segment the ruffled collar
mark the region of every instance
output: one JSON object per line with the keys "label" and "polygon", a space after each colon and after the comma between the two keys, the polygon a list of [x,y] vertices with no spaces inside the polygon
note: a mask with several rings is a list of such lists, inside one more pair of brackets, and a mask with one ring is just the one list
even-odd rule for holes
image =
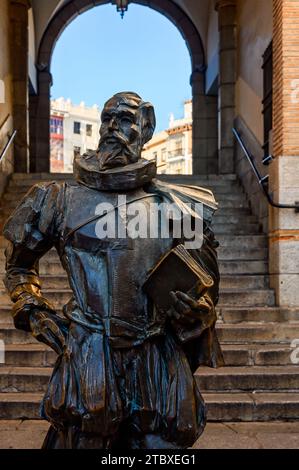
{"label": "ruffled collar", "polygon": [[98,162],[96,152],[89,152],[83,155],[77,154],[74,159],[73,170],[75,179],[79,182],[93,189],[108,191],[118,191],[134,189],[140,187],[149,182],[156,176],[157,169],[155,161],[150,161],[143,159],[138,160],[138,162],[121,167],[111,169],[102,171],[98,170]]}

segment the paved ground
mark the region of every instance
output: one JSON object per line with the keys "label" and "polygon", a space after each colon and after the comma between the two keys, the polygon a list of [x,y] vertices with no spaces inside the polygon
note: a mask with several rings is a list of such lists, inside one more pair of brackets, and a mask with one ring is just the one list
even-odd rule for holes
{"label": "paved ground", "polygon": [[[204,433],[194,446],[194,448],[207,449],[299,449],[299,422],[293,423],[278,423],[224,423],[220,424],[209,423],[206,428]],[[0,449],[21,449],[40,448],[48,428],[48,424],[42,421],[9,421],[0,421]]]}

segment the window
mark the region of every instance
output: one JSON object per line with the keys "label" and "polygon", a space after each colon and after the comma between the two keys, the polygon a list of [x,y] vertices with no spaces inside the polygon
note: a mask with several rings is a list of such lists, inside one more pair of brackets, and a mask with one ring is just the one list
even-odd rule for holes
{"label": "window", "polygon": [[74,147],[74,158],[78,153],[81,154],[81,147],[75,146]]}
{"label": "window", "polygon": [[50,133],[53,134],[59,135],[63,135],[63,118],[61,117],[57,117],[51,116],[50,123]]}
{"label": "window", "polygon": [[164,162],[166,161],[167,152],[166,148],[163,148],[161,152],[161,161]]}
{"label": "window", "polygon": [[86,135],[90,137],[92,136],[92,125],[90,124],[86,124]]}
{"label": "window", "polygon": [[262,102],[263,106],[264,128],[264,143],[263,147],[264,151],[264,158],[267,158],[271,152],[270,143],[270,138],[272,127],[272,99],[273,77],[273,52],[272,41],[263,55],[263,100]]}
{"label": "window", "polygon": [[81,132],[81,123],[79,122],[74,121],[74,128],[73,130],[74,134],[80,134]]}
{"label": "window", "polygon": [[157,163],[157,159],[158,153],[157,152],[153,152],[153,158]]}

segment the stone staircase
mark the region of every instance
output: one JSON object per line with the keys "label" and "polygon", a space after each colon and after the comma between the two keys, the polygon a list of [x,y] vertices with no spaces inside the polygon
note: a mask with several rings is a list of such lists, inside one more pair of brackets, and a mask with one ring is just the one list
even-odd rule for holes
{"label": "stone staircase", "polygon": [[[163,180],[199,185],[212,189],[219,203],[219,209],[214,218],[214,228],[220,247],[218,252],[221,275],[221,294],[218,309],[219,320],[217,327],[227,366],[219,369],[199,368],[195,375],[208,407],[208,420],[213,421],[252,421],[295,420],[299,418],[299,367],[291,363],[291,341],[299,337],[299,310],[276,308],[274,292],[268,286],[267,237],[260,232],[258,223],[252,214],[244,193],[235,175],[215,176],[207,177],[185,176],[160,176]],[[3,286],[0,286],[0,339],[4,340],[6,347],[5,364],[0,365],[0,419],[38,419],[40,401],[50,376],[55,355],[50,349],[34,341],[31,335],[15,329],[10,316],[10,302]],[[51,250],[41,261],[40,266],[44,294],[59,308],[69,299],[70,293],[67,278],[55,251]],[[0,219],[1,226],[21,198],[34,182],[58,179],[70,179],[70,175],[38,174],[32,175],[14,174],[2,199]],[[4,254],[5,240],[0,237],[0,271],[4,274]]]}

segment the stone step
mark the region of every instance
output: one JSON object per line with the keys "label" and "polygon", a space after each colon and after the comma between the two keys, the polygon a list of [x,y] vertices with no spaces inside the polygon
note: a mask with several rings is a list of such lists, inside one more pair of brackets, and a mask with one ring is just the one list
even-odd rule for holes
{"label": "stone step", "polygon": [[[230,236],[232,235],[218,234],[217,239],[220,244],[220,249],[223,247],[230,247],[234,249],[238,249],[242,250],[248,249],[267,248],[267,237],[262,234],[257,234],[253,236],[251,235],[238,235]],[[3,235],[0,235],[0,247],[1,249],[5,248],[7,244],[7,240],[5,239]]]}
{"label": "stone step", "polygon": [[[199,387],[202,392],[216,392],[218,393],[228,391],[233,395],[233,392],[258,391],[293,391],[299,389],[299,367],[291,366],[273,366],[269,367],[261,366],[245,366],[240,367],[223,367],[216,369],[205,367],[199,367],[195,374],[195,378]],[[52,371],[52,367],[25,367],[5,366],[0,368],[0,393],[25,392],[33,393],[38,392],[43,392],[48,383]]]}
{"label": "stone step", "polygon": [[222,209],[227,209],[229,208],[234,209],[238,209],[249,208],[248,203],[245,198],[243,200],[235,201],[228,200],[224,199],[220,201],[219,202],[218,209],[219,213]]}
{"label": "stone step", "polygon": [[[221,277],[220,284],[220,289],[235,288],[242,288],[255,289],[264,288],[268,286],[268,277],[264,275],[245,275],[239,276],[229,275],[225,276],[225,275]],[[47,289],[51,288],[54,289],[60,288],[65,289],[69,288],[69,284],[68,279],[66,275],[59,276],[41,276],[42,288]]]}
{"label": "stone step", "polygon": [[[217,325],[224,324],[237,325],[235,324],[250,323],[274,323],[295,322],[299,322],[299,309],[275,307],[251,307],[217,306],[216,308],[219,319]],[[6,305],[2,305],[0,309],[0,324],[11,323],[11,310],[12,304],[8,304]],[[279,329],[279,324],[277,326]]]}
{"label": "stone step", "polygon": [[275,322],[262,323],[254,322],[244,322],[237,324],[227,324],[219,322],[216,325],[218,337],[221,343],[237,344],[248,343],[254,344],[255,343],[272,343],[277,342],[290,345],[293,340],[299,338],[299,322],[293,321],[295,322],[282,322],[278,324]]}
{"label": "stone step", "polygon": [[[292,362],[291,354],[295,350],[288,345],[281,345],[276,343],[264,344],[263,343],[253,344],[248,343],[239,345],[231,344],[223,344],[222,349],[226,367],[247,366],[275,366],[286,365],[298,367],[299,365]],[[0,368],[9,366],[30,367],[48,367],[53,366],[57,357],[56,353],[45,345],[36,342],[31,344],[7,344],[5,348],[5,354],[3,363],[0,363]]]}
{"label": "stone step", "polygon": [[[230,224],[234,225],[251,224],[257,224],[257,220],[255,216],[246,214],[242,214],[242,212],[238,213],[234,213],[234,209],[230,209],[231,213],[232,214],[222,213],[225,212],[221,210],[216,212],[213,218],[214,224]],[[2,205],[1,215],[4,223],[11,214],[14,209],[16,208],[17,204],[13,204],[9,203],[4,206]]]}
{"label": "stone step", "polygon": [[0,323],[0,340],[4,341],[6,348],[8,344],[9,345],[32,344],[37,344],[37,342],[30,333],[25,331],[16,329],[11,321],[7,323]]}
{"label": "stone step", "polygon": [[7,344],[5,348],[5,353],[4,360],[3,364],[0,364],[0,367],[14,366],[16,365],[20,367],[52,367],[57,357],[56,353],[48,347],[41,343],[37,343],[36,341],[32,344]]}
{"label": "stone step", "polygon": [[[235,207],[240,208],[244,208],[248,206],[245,198],[238,195],[229,195],[222,199],[218,199],[219,207],[219,211],[216,212],[213,221],[214,224],[228,223],[233,224],[231,225],[240,223],[240,221],[246,225],[252,225],[257,224],[257,219],[253,215],[240,218],[236,214],[230,218],[225,219],[225,214],[221,215],[221,208],[227,208],[234,209]],[[0,204],[0,208],[1,224],[3,225],[10,216],[18,204],[11,201],[7,202],[2,201]],[[21,203],[21,198],[17,201]]]}
{"label": "stone step", "polygon": [[44,172],[30,173],[16,172],[11,175],[11,177],[10,181],[14,181],[18,180],[25,181],[31,180],[36,182],[37,181],[41,181],[57,179],[63,180],[68,179],[73,179],[73,177],[71,173],[56,173]]}
{"label": "stone step", "polygon": [[231,391],[273,391],[283,391],[287,390],[290,391],[299,390],[299,367],[289,366],[273,366],[269,367],[263,366],[250,366],[248,367],[222,367],[217,369],[213,369],[208,367],[201,367],[197,369],[195,376],[198,386],[202,392],[207,391],[212,392]]}
{"label": "stone step", "polygon": [[[237,324],[226,324],[218,321],[216,326],[219,339],[222,344],[253,344],[262,343],[266,344],[273,343],[278,343],[283,345],[287,344],[289,346],[295,339],[299,338],[299,322],[291,322],[272,323],[244,322]],[[5,344],[37,344],[36,341],[31,334],[14,328],[12,320],[8,317],[6,322],[0,322],[0,340],[4,340]]]}
{"label": "stone step", "polygon": [[44,392],[47,385],[49,381],[50,376],[52,372],[52,368],[44,367],[0,367],[0,393],[4,393],[8,392],[12,393],[17,392],[27,392],[31,393],[38,392]]}
{"label": "stone step", "polygon": [[[212,184],[207,186],[207,182],[200,187],[206,188],[212,190],[216,200],[225,198],[226,197],[230,197],[231,195],[244,197],[245,193],[241,186],[236,183],[231,184],[227,185]],[[14,202],[15,204],[21,200],[25,195],[28,190],[31,186],[29,185],[20,186],[19,184],[16,185],[11,182],[2,198],[3,207],[8,202]]]}
{"label": "stone step", "polygon": [[236,421],[281,421],[298,420],[299,412],[299,393],[286,392],[284,393],[234,393],[229,392],[227,393],[202,393],[207,406],[207,417],[208,421],[227,421],[231,422]]}
{"label": "stone step", "polygon": [[7,420],[16,419],[24,420],[33,419],[40,419],[40,404],[42,399],[43,393],[18,393],[0,393],[0,413],[1,419]]}
{"label": "stone step", "polygon": [[[213,189],[214,196],[218,202],[227,200],[234,201],[246,201],[246,196],[240,187],[236,186],[229,188],[225,186],[220,186]],[[28,191],[28,187],[17,186],[13,185],[15,186],[11,186],[1,199],[1,205],[2,209],[9,208],[15,208],[17,204],[21,201]]]}
{"label": "stone step", "polygon": [[231,275],[252,274],[250,275],[257,274],[267,274],[268,270],[268,262],[265,260],[249,261],[251,260],[231,260],[221,261],[220,259],[219,265],[220,275]]}
{"label": "stone step", "polygon": [[222,289],[219,302],[222,305],[240,306],[238,305],[246,306],[273,306],[275,303],[275,295],[274,290],[268,289],[230,289]]}
{"label": "stone step", "polygon": [[57,276],[49,275],[43,275],[45,276],[41,276],[42,289],[61,289],[70,290],[69,282],[68,279],[67,275],[61,275]]}
{"label": "stone step", "polygon": [[250,246],[245,246],[241,248],[229,246],[220,246],[217,250],[219,260],[266,260],[268,257],[268,252],[267,248],[253,248]]}
{"label": "stone step", "polygon": [[250,224],[257,223],[257,220],[255,216],[251,215],[237,214],[239,213],[231,214],[227,214],[220,210],[219,212],[217,211],[213,217],[213,222],[218,224],[222,224],[227,223],[235,225],[236,224]]}
{"label": "stone step", "polygon": [[[205,185],[214,184],[226,186],[230,184],[238,184],[236,174],[229,174],[227,175],[161,175],[157,175],[157,180],[166,181],[173,184],[187,184],[196,185],[207,184]],[[42,181],[44,182],[56,180],[69,181],[74,181],[73,175],[70,173],[38,173],[34,174],[14,173],[10,179],[11,184],[35,184]]]}
{"label": "stone step", "polygon": [[220,235],[223,234],[242,235],[246,235],[250,234],[254,235],[259,233],[259,225],[256,223],[248,223],[240,225],[234,224],[225,223],[221,224],[216,221],[211,226],[215,234],[216,238]]}
{"label": "stone step", "polygon": [[[264,260],[251,261],[249,260],[227,260],[223,261],[219,260],[219,267],[221,275],[232,275],[251,274],[249,275],[258,274],[267,274],[268,263]],[[47,261],[44,258],[40,263],[40,275],[42,276],[46,275],[61,276],[67,274],[63,268],[60,263],[59,259],[55,259]],[[4,264],[0,262],[0,275],[3,276],[4,272]]]}
{"label": "stone step", "polygon": [[[241,248],[237,247],[227,246],[220,246],[217,250],[219,260],[263,260],[267,259],[268,253],[266,248],[259,248],[261,247],[253,248],[250,246],[245,246]],[[55,262],[59,262],[59,257],[56,250],[53,248],[44,255],[41,259],[40,263],[42,264],[44,261],[49,262],[53,261]],[[0,248],[0,265],[5,263],[5,248]]]}
{"label": "stone step", "polygon": [[220,279],[220,289],[229,289],[233,288],[242,289],[263,289],[268,287],[268,276],[264,275],[241,275],[237,276],[233,275],[223,275]]}
{"label": "stone step", "polygon": [[[201,175],[176,175],[178,174],[171,175],[163,174],[157,176],[158,179],[169,180],[179,179],[184,180],[194,180],[201,179],[216,181],[224,181],[224,182],[237,180],[236,174],[231,173],[221,175],[217,174]],[[35,180],[54,179],[63,179],[72,178],[72,173],[61,172],[57,173],[53,172],[40,172],[34,173],[14,172],[11,177],[12,180],[24,180],[31,179]]]}
{"label": "stone step", "polygon": [[[261,289],[257,290],[253,289],[250,290],[246,289],[221,289],[220,301],[221,305],[229,305],[236,306],[240,304],[244,306],[246,305],[251,306],[272,306],[275,302],[274,291],[267,289]],[[45,297],[58,306],[68,302],[72,294],[71,289],[63,289],[44,289],[42,292]],[[0,300],[1,304],[9,304],[9,297],[5,290],[0,289]]]}
{"label": "stone step", "polygon": [[[274,343],[266,344],[261,343],[255,344],[248,343],[248,344],[237,345],[231,344],[222,344],[222,350],[226,366],[234,367],[239,366],[279,366],[286,365],[296,367],[298,367],[299,365],[294,363],[292,354],[295,349],[286,344],[286,345]],[[296,355],[296,363],[299,358],[299,354]]]}
{"label": "stone step", "polygon": [[248,248],[252,249],[261,248],[267,248],[267,237],[262,234],[255,234],[254,236],[250,235],[236,235],[230,236],[232,235],[219,234],[217,237],[218,242],[220,243],[220,247],[230,247],[234,249],[243,249]]}
{"label": "stone step", "polygon": [[239,306],[235,307],[219,307],[218,305],[217,310],[219,317],[224,323],[231,324],[236,324],[242,322],[257,322],[272,323],[293,322],[299,321],[299,309],[294,308],[272,307],[243,307]]}
{"label": "stone step", "polygon": [[[207,406],[208,421],[215,421],[213,422],[225,421],[229,422],[236,421],[272,421],[297,420],[299,413],[299,393],[227,393],[204,393],[203,397]],[[39,409],[43,394],[41,393],[0,393],[0,413],[1,419],[11,420],[16,419],[21,420],[36,419],[40,419]]]}
{"label": "stone step", "polygon": [[[59,306],[64,304],[67,303],[72,295],[72,293],[70,289],[45,289],[41,292],[47,299],[53,303],[54,303],[54,306]],[[0,303],[3,304],[9,304],[9,297],[5,290],[0,289]]]}

